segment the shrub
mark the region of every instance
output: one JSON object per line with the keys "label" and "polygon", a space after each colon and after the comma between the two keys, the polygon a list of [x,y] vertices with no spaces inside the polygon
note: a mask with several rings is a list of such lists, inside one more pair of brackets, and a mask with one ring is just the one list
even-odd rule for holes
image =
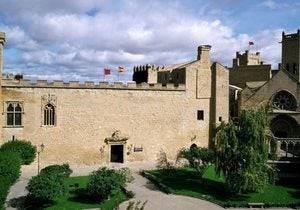
{"label": "shrub", "polygon": [[46,174],[61,175],[65,178],[67,178],[72,174],[72,170],[70,168],[69,164],[64,164],[62,165],[51,165],[44,168],[39,172],[42,174]]}
{"label": "shrub", "polygon": [[6,200],[7,195],[11,184],[7,177],[3,176],[0,175],[0,209],[4,209],[4,204]]}
{"label": "shrub", "polygon": [[117,171],[103,167],[93,172],[90,176],[89,181],[86,188],[87,194],[91,200],[97,201],[101,201],[108,198],[111,195],[117,192],[123,188],[125,187],[126,182],[126,178],[123,173],[121,173]]}
{"label": "shrub", "polygon": [[197,171],[200,175],[202,177],[205,172],[210,164],[213,163],[214,159],[214,151],[211,150],[207,148],[195,147],[193,147],[189,149],[182,149],[179,153],[179,158],[184,158],[188,160],[189,161],[189,165]]}
{"label": "shrub", "polygon": [[19,178],[20,174],[21,164],[21,160],[18,154],[17,154],[13,152],[0,152],[0,176],[6,177],[10,184],[12,184]]}
{"label": "shrub", "polygon": [[42,173],[32,178],[31,178],[26,188],[28,190],[29,194],[29,198],[35,202],[40,203],[45,203],[53,201],[56,198],[64,194],[67,190],[67,186],[65,183],[65,178],[62,176],[57,175],[49,173]]}
{"label": "shrub", "polygon": [[36,156],[36,147],[32,145],[29,141],[17,140],[13,140],[15,141],[10,141],[5,143],[0,147],[0,151],[7,151],[14,152],[20,155],[22,162],[22,164],[28,165],[33,162]]}

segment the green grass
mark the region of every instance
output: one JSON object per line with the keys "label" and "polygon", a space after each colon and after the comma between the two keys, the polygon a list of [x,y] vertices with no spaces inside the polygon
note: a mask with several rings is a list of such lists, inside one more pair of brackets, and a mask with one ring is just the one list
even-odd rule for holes
{"label": "green grass", "polygon": [[[89,200],[84,193],[84,190],[88,182],[88,176],[81,176],[79,177],[73,177],[67,178],[66,183],[69,187],[69,191],[63,196],[54,200],[53,203],[43,204],[43,206],[39,206],[30,200],[26,200],[26,197],[19,200],[17,199],[14,204],[16,208],[23,209],[37,209],[60,210],[77,210],[93,208],[99,208],[102,210],[112,210],[120,203],[128,199],[128,197],[125,192],[121,192],[100,203],[94,203]],[[78,184],[79,186],[75,188],[74,184]]]}
{"label": "green grass", "polygon": [[214,167],[209,167],[205,174],[202,182],[196,171],[190,168],[178,169],[168,173],[167,171],[159,170],[147,171],[156,177],[160,182],[169,187],[172,193],[194,197],[208,200],[225,207],[242,207],[247,205],[252,202],[258,203],[265,203],[266,206],[291,207],[300,206],[300,182],[291,184],[289,183],[279,183],[275,185],[270,185],[265,188],[264,192],[260,193],[250,193],[245,195],[235,196],[232,195],[227,192],[223,177],[218,177],[215,172]]}
{"label": "green grass", "polygon": [[79,177],[71,177],[67,179],[67,185],[73,185],[76,183],[80,184],[79,185],[79,189],[75,192],[74,187],[70,187],[69,191],[66,195],[55,200],[54,204],[46,208],[46,209],[53,210],[59,209],[60,210],[78,210],[90,208],[101,208],[101,210],[112,210],[120,203],[128,199],[124,192],[121,192],[107,200],[106,200],[101,203],[92,203],[82,195],[84,193],[81,193],[86,186],[88,181],[88,176],[81,176]]}

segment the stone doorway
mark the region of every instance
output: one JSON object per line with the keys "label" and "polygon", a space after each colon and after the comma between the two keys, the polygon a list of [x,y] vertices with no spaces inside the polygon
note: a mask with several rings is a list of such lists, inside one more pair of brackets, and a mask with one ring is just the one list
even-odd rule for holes
{"label": "stone doorway", "polygon": [[111,145],[110,152],[111,150],[110,155],[110,162],[119,163],[124,163],[124,145]]}

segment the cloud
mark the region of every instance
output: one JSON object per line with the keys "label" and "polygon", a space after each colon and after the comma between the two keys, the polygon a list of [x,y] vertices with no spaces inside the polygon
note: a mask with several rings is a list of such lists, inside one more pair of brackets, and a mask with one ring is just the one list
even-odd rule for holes
{"label": "cloud", "polygon": [[[213,46],[212,51],[213,59],[229,66],[236,51],[246,50],[249,40],[254,40],[257,45],[257,50],[261,51],[268,62],[275,63],[279,62],[280,51],[278,41],[280,30],[268,30],[262,31],[253,36],[246,34],[236,34],[232,28],[226,25],[216,16],[208,18],[193,14],[178,2],[158,1],[149,2],[128,0],[120,1],[104,1],[82,0],[70,2],[66,0],[43,1],[35,0],[25,3],[21,1],[15,2],[2,0],[0,6],[6,12],[1,13],[5,18],[5,23],[0,28],[7,33],[7,49],[17,49],[21,55],[18,63],[6,63],[6,68],[13,72],[21,71],[33,78],[42,78],[46,76],[50,78],[70,80],[77,79],[100,80],[103,67],[116,68],[120,65],[124,65],[129,69],[138,64],[153,63],[162,65],[196,59],[196,47],[201,44],[209,44]],[[125,78],[130,79],[131,71],[127,71]]]}

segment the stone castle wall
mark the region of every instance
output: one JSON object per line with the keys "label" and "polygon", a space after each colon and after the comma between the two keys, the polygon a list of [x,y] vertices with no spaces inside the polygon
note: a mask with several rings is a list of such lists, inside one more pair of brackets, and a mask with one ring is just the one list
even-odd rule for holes
{"label": "stone castle wall", "polygon": [[[206,46],[205,52],[201,52],[201,57],[184,68],[186,76],[185,84],[173,85],[152,84],[118,83],[110,84],[106,82],[95,83],[91,82],[80,83],[76,81],[66,83],[62,81],[55,81],[50,83],[44,80],[39,80],[35,83],[22,79],[18,80],[6,75],[1,81],[1,98],[2,113],[0,117],[2,142],[8,141],[13,138],[29,140],[37,146],[44,144],[45,148],[41,158],[44,163],[58,163],[67,162],[79,164],[107,164],[110,160],[110,143],[105,142],[105,138],[109,137],[117,130],[129,138],[124,144],[124,161],[155,161],[161,150],[165,151],[170,159],[174,159],[181,148],[188,147],[194,143],[200,146],[207,146],[212,138],[212,132],[215,127],[217,118],[221,116],[224,121],[228,121],[228,70],[218,64],[212,64],[209,58],[209,51]],[[20,102],[23,108],[22,121],[22,126],[16,127],[6,126],[6,107],[9,102]],[[56,116],[56,124],[52,126],[43,126],[43,108],[46,100],[54,101]],[[197,120],[197,110],[204,110],[204,120]]]}

